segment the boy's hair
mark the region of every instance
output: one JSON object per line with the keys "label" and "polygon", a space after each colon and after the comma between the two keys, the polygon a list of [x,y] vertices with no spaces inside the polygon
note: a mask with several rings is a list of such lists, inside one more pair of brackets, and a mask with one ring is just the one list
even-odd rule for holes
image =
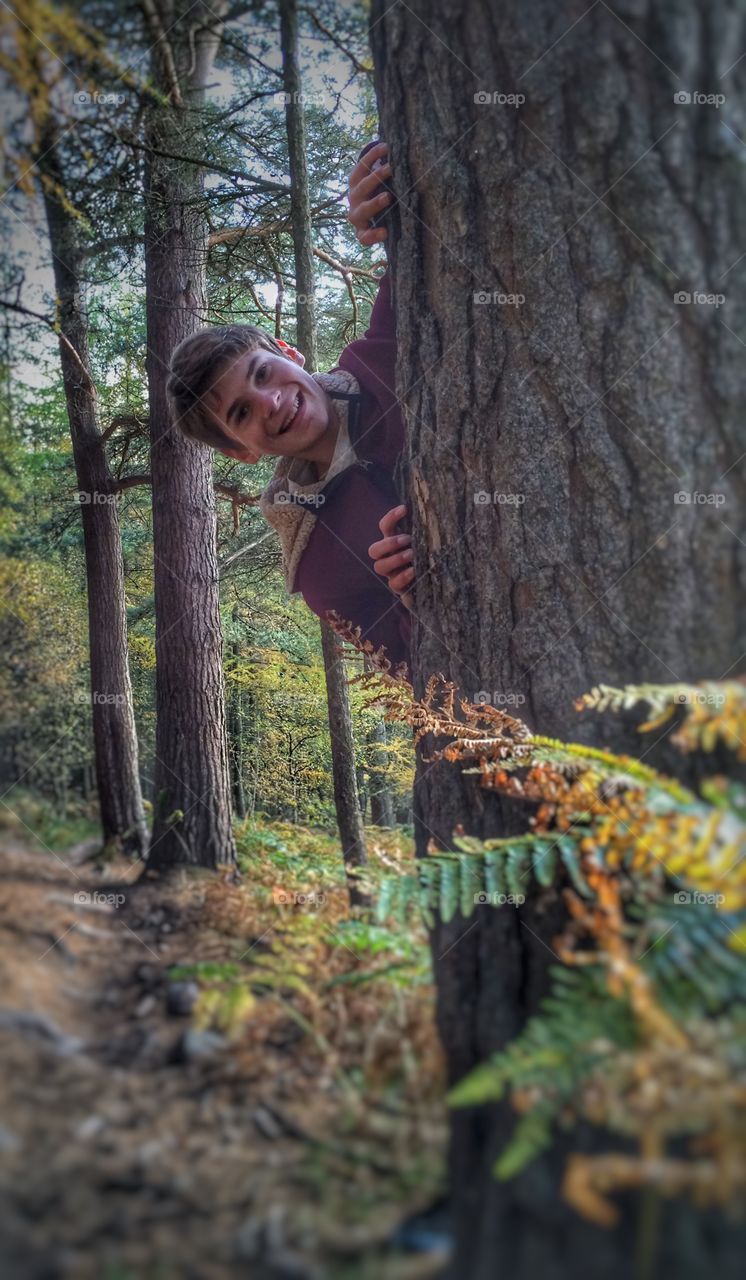
{"label": "boy's hair", "polygon": [[244,353],[263,348],[289,359],[288,355],[271,335],[258,327],[247,325],[230,325],[205,327],[181,342],[173,352],[166,389],[175,425],[188,437],[218,449],[240,447],[240,442],[228,432],[207,403],[206,397],[227,364]]}

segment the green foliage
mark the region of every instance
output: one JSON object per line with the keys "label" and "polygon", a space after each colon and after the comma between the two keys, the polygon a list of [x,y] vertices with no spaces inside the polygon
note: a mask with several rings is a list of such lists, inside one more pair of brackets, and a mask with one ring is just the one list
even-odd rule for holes
{"label": "green foliage", "polygon": [[[449,740],[435,757],[461,761],[489,788],[536,806],[527,835],[488,841],[454,832],[451,851],[428,856],[417,865],[417,881],[383,882],[378,901],[378,918],[396,917],[416,904],[427,924],[470,915],[479,902],[521,907],[529,890],[536,909],[561,893],[568,912],[562,932],[548,943],[564,966],[551,969],[551,992],[521,1032],[488,1061],[475,1068],[450,1092],[451,1105],[472,1107],[509,1100],[519,1117],[494,1167],[498,1178],[512,1178],[552,1143],[557,1123],[571,1128],[579,1118],[640,1143],[641,1157],[571,1157],[564,1192],[580,1213],[605,1226],[617,1220],[609,1194],[630,1184],[677,1187],[725,1206],[735,1200],[743,1184],[742,1143],[746,1073],[746,1027],[741,1013],[746,992],[746,833],[743,784],[720,776],[704,780],[700,796],[638,761],[593,748],[530,735],[521,723],[461,702],[465,722],[456,719],[457,689],[433,678],[423,698],[407,707],[403,691],[392,692],[391,707],[417,730]],[[626,710],[646,701],[657,717],[640,727],[645,733],[681,713],[673,739],[683,752],[727,745],[740,757],[746,732],[746,687],[741,681],[693,686],[601,688],[579,701],[578,708]],[[667,1142],[697,1133],[701,1146],[667,1165]]]}
{"label": "green foliage", "polygon": [[634,1019],[628,1002],[609,1000],[603,977],[596,971],[579,973],[556,966],[552,971],[553,994],[542,1002],[541,1013],[529,1020],[523,1032],[502,1051],[470,1073],[450,1091],[449,1100],[453,1107],[473,1106],[502,1100],[507,1090],[528,1090],[538,1086],[541,1091],[540,1104],[522,1115],[496,1165],[496,1174],[504,1179],[513,1176],[552,1142],[554,1120],[574,1096],[578,1084],[594,1065],[620,1049],[633,1047],[636,1037]]}
{"label": "green foliage", "polygon": [[553,994],[542,1001],[540,1014],[530,1019],[523,1032],[502,1051],[475,1069],[450,1091],[449,1102],[455,1107],[472,1106],[500,1100],[509,1086],[523,1087],[543,1083],[550,1072],[555,1077],[558,1098],[566,1098],[586,1068],[586,1055],[593,1060],[609,1052],[609,1042],[619,1046],[631,1046],[635,1040],[634,1022],[629,1005],[621,1001],[610,1001],[603,978],[598,972],[577,972],[556,966],[551,970],[554,986]]}
{"label": "green foliage", "polygon": [[[628,913],[638,929],[641,945],[647,943],[640,965],[654,980],[664,1007],[677,1017],[716,1015],[724,1013],[746,1000],[746,965],[732,944],[744,922],[744,914],[729,913],[708,902],[667,902],[643,900],[629,904]],[[679,891],[674,897],[692,897],[687,891]]]}
{"label": "green foliage", "polygon": [[454,836],[453,844],[461,853],[432,854],[418,861],[415,873],[385,877],[380,885],[376,905],[376,919],[384,921],[392,916],[402,921],[411,913],[418,913],[427,927],[433,927],[435,911],[446,924],[459,912],[468,919],[479,905],[491,905],[496,907],[521,905],[534,885],[546,888],[554,884],[559,873],[585,897],[592,897],[592,892],[580,868],[578,842],[586,832],[580,827],[575,833],[551,837],[532,835],[481,842],[472,837]]}

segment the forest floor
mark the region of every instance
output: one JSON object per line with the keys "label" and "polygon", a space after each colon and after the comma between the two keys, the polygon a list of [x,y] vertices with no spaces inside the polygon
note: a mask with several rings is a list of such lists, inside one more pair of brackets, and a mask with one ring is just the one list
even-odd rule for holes
{"label": "forest floor", "polygon": [[[143,877],[141,863],[91,861],[91,840],[70,848],[45,848],[15,821],[0,832],[0,1054],[5,1067],[0,1085],[0,1274],[10,1280],[212,1280],[238,1276],[264,1280],[416,1280],[441,1274],[447,1233],[440,1229],[445,1139],[443,1069],[436,1038],[426,946],[409,925],[397,932],[350,918],[330,839],[294,829],[245,828],[241,878],[191,872],[163,879]],[[401,855],[382,834],[373,856],[392,866]],[[317,898],[315,908],[294,899],[300,885]]]}

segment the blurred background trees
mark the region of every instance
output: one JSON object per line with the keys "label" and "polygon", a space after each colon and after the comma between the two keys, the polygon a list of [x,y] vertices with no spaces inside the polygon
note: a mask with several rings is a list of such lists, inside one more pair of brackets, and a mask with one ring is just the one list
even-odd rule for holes
{"label": "blurred background trees", "polygon": [[[227,6],[222,24],[193,10],[182,35],[188,44],[209,31],[218,43],[196,129],[154,141],[146,122],[167,108],[172,47],[157,27],[158,6],[109,3],[82,4],[72,13],[31,1],[3,11],[0,50],[6,80],[5,113],[1,336],[2,522],[0,526],[0,625],[5,643],[0,673],[2,778],[8,807],[30,788],[57,806],[96,812],[97,792],[91,711],[111,712],[90,683],[81,512],[55,326],[59,320],[49,238],[41,197],[37,120],[53,122],[59,175],[42,188],[68,219],[80,256],[74,265],[110,500],[97,506],[120,525],[123,579],[112,597],[126,609],[132,694],[142,791],[149,810],[156,796],[154,569],[146,370],[145,213],[144,179],[147,157],[203,183],[206,295],[199,321],[256,323],[295,342],[295,277],[278,6]],[[217,555],[231,789],[235,813],[334,824],[334,801],[322,655],[316,619],[283,589],[278,545],[256,510],[255,499],[271,472],[271,459],[252,470],[216,456]],[[375,131],[365,12],[359,7],[304,6],[298,16],[317,298],[319,365],[328,369],[345,343],[364,330],[383,259],[360,249],[346,220],[345,180],[360,147]],[[381,815],[378,794],[390,792],[400,820],[408,821],[412,769],[406,733],[385,728],[354,686],[351,691],[356,773],[367,820]],[[158,85],[151,76],[154,46],[165,61]],[[189,152],[193,137],[202,139],[196,156]],[[105,603],[96,592],[94,619]]]}

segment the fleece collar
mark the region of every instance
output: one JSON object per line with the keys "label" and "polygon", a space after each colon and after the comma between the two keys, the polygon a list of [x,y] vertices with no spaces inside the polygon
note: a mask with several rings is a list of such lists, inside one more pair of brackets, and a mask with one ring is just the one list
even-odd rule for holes
{"label": "fleece collar", "polygon": [[[281,545],[285,578],[288,591],[292,593],[299,564],[314,528],[318,512],[323,508],[325,481],[317,479],[313,464],[299,459],[284,457],[278,459],[273,476],[261,496],[259,506],[264,517],[277,531]],[[359,384],[351,374],[340,368],[327,373],[312,374],[313,378],[335,402],[341,429],[346,430],[353,450],[357,436],[361,398]],[[289,478],[297,488],[294,492],[290,492]]]}

